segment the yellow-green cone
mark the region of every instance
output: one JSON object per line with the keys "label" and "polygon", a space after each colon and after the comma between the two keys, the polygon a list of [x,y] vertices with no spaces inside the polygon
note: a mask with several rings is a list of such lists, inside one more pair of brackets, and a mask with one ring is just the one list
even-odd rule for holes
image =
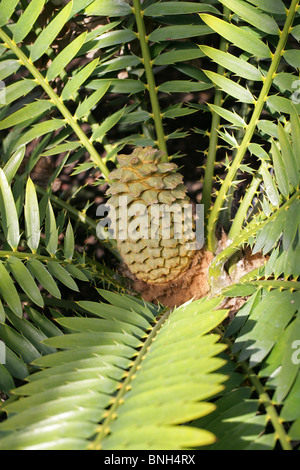
{"label": "yellow-green cone", "polygon": [[[110,174],[110,178],[113,182],[106,193],[112,197],[106,202],[115,208],[118,223],[126,217],[128,230],[122,239],[117,238],[117,246],[123,261],[136,278],[152,284],[162,284],[173,280],[188,268],[193,254],[190,243],[194,241],[193,223],[190,216],[185,219],[184,234],[182,221],[183,207],[189,205],[189,199],[186,193],[186,189],[182,182],[182,175],[176,172],[178,166],[174,163],[161,163],[161,157],[163,153],[151,147],[141,148],[135,149],[131,155],[118,155],[119,167]],[[170,212],[170,219],[161,214],[155,219],[152,212],[158,203],[175,208],[181,213],[179,217]],[[141,237],[130,238],[130,226],[135,228],[138,224],[140,228]],[[141,204],[146,211],[142,220],[140,213],[136,212],[137,203]],[[142,237],[148,222],[149,228],[148,239]],[[126,208],[120,205],[122,200],[126,200],[127,204]]]}

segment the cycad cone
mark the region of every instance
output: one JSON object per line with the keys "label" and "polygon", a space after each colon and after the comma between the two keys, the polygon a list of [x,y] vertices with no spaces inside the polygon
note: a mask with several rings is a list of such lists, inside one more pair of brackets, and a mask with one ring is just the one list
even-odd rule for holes
{"label": "cycad cone", "polygon": [[[184,228],[182,219],[170,211],[168,220],[162,213],[155,220],[151,212],[153,205],[166,205],[183,211],[183,207],[189,205],[189,199],[186,194],[186,189],[182,182],[182,176],[176,172],[177,164],[166,162],[161,163],[162,152],[150,147],[143,148],[139,147],[135,149],[131,155],[118,155],[119,168],[110,174],[110,178],[113,182],[107,192],[111,197],[107,202],[115,209],[117,224],[126,213],[128,226],[142,220],[148,223],[149,229],[148,233],[149,237],[138,237],[130,238],[129,229],[124,239],[117,238],[117,246],[123,261],[136,278],[150,284],[163,284],[174,280],[187,269],[190,264],[193,254],[194,235],[192,217],[186,217]],[[140,214],[131,216],[129,212],[136,214],[134,208],[136,203],[142,204],[146,211],[141,219]],[[122,199],[127,201],[126,211],[124,207],[120,205],[121,196],[128,196]],[[144,233],[144,223],[140,231]],[[155,238],[152,237],[155,231]]]}

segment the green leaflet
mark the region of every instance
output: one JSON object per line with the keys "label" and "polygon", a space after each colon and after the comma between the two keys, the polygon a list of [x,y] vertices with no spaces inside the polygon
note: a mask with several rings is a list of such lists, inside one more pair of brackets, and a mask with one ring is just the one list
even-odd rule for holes
{"label": "green leaflet", "polygon": [[29,79],[25,79],[16,82],[6,87],[5,96],[5,104],[9,104],[21,97],[24,96],[32,90],[38,85],[35,81]]}
{"label": "green leaflet", "polygon": [[22,213],[23,209],[24,199],[24,178],[23,176],[15,175],[15,179],[12,190],[13,191],[13,195],[15,202],[16,209],[18,217],[20,217]]}
{"label": "green leaflet", "polygon": [[298,418],[293,424],[289,432],[289,436],[291,440],[298,440],[300,435],[300,419]]}
{"label": "green leaflet", "polygon": [[47,337],[47,336],[34,326],[28,320],[24,318],[21,319],[12,312],[7,310],[6,314],[8,319],[14,325],[17,330],[21,330],[23,335],[30,343],[30,344],[34,346],[39,353],[44,354],[50,354],[56,351],[55,349],[44,345],[43,342]]}
{"label": "green leaflet", "polygon": [[262,119],[257,122],[257,128],[267,135],[278,138],[278,129],[277,125],[273,122],[269,120],[264,120]]}
{"label": "green leaflet", "polygon": [[203,57],[203,52],[197,47],[192,47],[192,43],[189,48],[185,47],[181,48],[177,45],[176,49],[165,52],[160,54],[155,57],[154,62],[155,65],[162,65],[173,64],[182,61],[191,60]]}
{"label": "green leaflet", "polygon": [[77,119],[81,119],[91,111],[93,107],[97,105],[107,91],[109,87],[109,83],[106,83],[101,86],[84,101],[78,105],[77,110],[76,108],[75,116]]}
{"label": "green leaflet", "polygon": [[259,9],[255,8],[248,4],[240,0],[220,0],[223,4],[236,13],[242,18],[246,21],[251,24],[255,27],[269,34],[274,35],[279,35],[279,29],[274,19],[270,16],[266,14],[261,12]]}
{"label": "green leaflet", "polygon": [[237,127],[246,127],[246,122],[237,113],[233,112],[230,111],[224,108],[217,106],[213,104],[209,104],[209,107],[227,121],[228,121]]}
{"label": "green leaflet", "polygon": [[59,327],[57,326],[50,320],[44,315],[40,313],[36,310],[31,307],[29,307],[25,306],[25,310],[27,315],[43,334],[48,337],[51,336],[55,336],[62,335],[63,333]]}
{"label": "green leaflet", "polygon": [[[122,30],[118,30],[110,31],[100,35],[99,39],[96,41],[92,41],[91,44],[90,50],[97,50],[98,48],[103,49],[107,47],[115,46],[119,44],[127,43],[136,39],[136,34],[132,31],[128,29],[124,29]],[[86,52],[85,50],[89,44],[88,42],[81,50],[80,52]]]}
{"label": "green leaflet", "polygon": [[30,272],[47,291],[56,298],[60,299],[61,295],[57,285],[53,278],[42,263],[34,258],[30,258],[26,265]]}
{"label": "green leaflet", "polygon": [[30,177],[28,179],[26,187],[25,200],[25,205],[24,210],[26,230],[27,243],[32,252],[35,253],[39,247],[40,239],[40,220],[39,207],[36,193],[34,185]]}
{"label": "green leaflet", "polygon": [[[284,97],[280,96],[273,95],[268,97],[266,102],[268,107],[272,110],[272,112],[291,114],[291,110],[292,104],[290,100]],[[300,104],[296,105],[298,110],[300,111],[300,106],[298,105]]]}
{"label": "green leaflet", "polygon": [[272,205],[278,207],[280,201],[279,194],[274,181],[265,164],[263,163],[260,170],[263,178],[265,190],[268,197]]}
{"label": "green leaflet", "polygon": [[284,250],[287,250],[292,246],[296,236],[298,227],[295,221],[298,220],[300,211],[300,204],[299,200],[293,203],[289,208],[287,216],[285,221],[283,234],[282,245]]}
{"label": "green leaflet", "polygon": [[22,308],[20,300],[17,291],[11,278],[7,271],[5,266],[1,260],[0,263],[0,294],[1,296],[12,310],[20,317],[22,317]]}
{"label": "green leaflet", "polygon": [[249,0],[250,2],[260,8],[261,10],[269,12],[274,14],[274,13],[283,15],[286,14],[285,7],[284,3],[280,0]]}
{"label": "green leaflet", "polygon": [[22,357],[25,363],[29,363],[38,358],[40,354],[33,344],[21,334],[11,327],[6,324],[4,325],[0,325],[0,335],[3,340],[8,347],[14,351],[14,352]]}
{"label": "green leaflet", "polygon": [[97,141],[102,142],[103,139],[109,130],[117,124],[123,115],[125,111],[124,107],[123,109],[120,110],[114,113],[110,116],[105,119],[95,130],[92,135],[91,140],[93,141]]}
{"label": "green leaflet", "polygon": [[197,4],[193,2],[183,2],[185,1],[179,3],[175,1],[171,1],[167,2],[166,1],[162,2],[158,2],[151,5],[146,8],[143,12],[143,16],[152,16],[175,15],[181,15],[185,14],[194,13],[205,12],[218,13],[218,10],[211,5],[207,4]]}
{"label": "green leaflet", "polygon": [[84,272],[81,268],[76,266],[73,264],[68,264],[64,266],[67,272],[74,278],[85,282],[89,281],[88,272]]}
{"label": "green leaflet", "polygon": [[278,129],[279,141],[284,164],[287,172],[288,177],[290,182],[294,188],[299,184],[299,180],[300,176],[299,167],[290,142],[288,136],[286,132],[280,123],[278,125]]}
{"label": "green leaflet", "polygon": [[211,88],[212,88],[212,84],[203,82],[195,82],[187,80],[174,80],[170,81],[167,81],[160,85],[159,85],[158,89],[160,92],[169,93],[178,93],[198,91],[205,90]]}
{"label": "green leaflet", "polygon": [[75,243],[74,238],[74,234],[71,222],[69,221],[65,235],[64,248],[64,255],[67,260],[71,261],[74,255],[74,249]]}
{"label": "green leaflet", "polygon": [[[0,302],[0,323],[4,323],[5,321],[5,313],[3,305],[1,299]],[[1,344],[0,346],[1,348]]]}
{"label": "green leaflet", "polygon": [[127,113],[122,116],[119,122],[122,123],[146,123],[150,118],[151,120],[151,114],[146,111],[134,111],[136,112]]}
{"label": "green leaflet", "polygon": [[32,276],[21,260],[12,256],[8,259],[8,266],[13,276],[22,289],[29,298],[37,305],[41,307],[44,307],[44,302],[39,290]]}
{"label": "green leaflet", "polygon": [[138,93],[145,90],[145,86],[143,82],[139,80],[129,79],[113,79],[99,79],[93,80],[87,85],[87,89],[88,88],[96,90],[104,85],[109,84],[108,91],[114,93],[125,93],[131,94]]}
{"label": "green leaflet", "polygon": [[51,64],[47,71],[46,77],[48,81],[54,80],[64,69],[67,62],[71,60],[77,53],[83,45],[86,38],[87,34],[88,33],[84,32],[75,39],[62,50],[55,58]]}
{"label": "green leaflet", "polygon": [[92,0],[73,0],[73,7],[69,17],[70,19],[74,17],[77,13],[82,12],[84,12],[84,9],[94,1]]}
{"label": "green leaflet", "polygon": [[39,100],[29,104],[20,109],[9,116],[0,122],[0,130],[8,128],[32,119],[36,118],[41,115],[46,111],[53,107],[53,103],[47,100]]}
{"label": "green leaflet", "polygon": [[58,248],[58,230],[56,225],[56,221],[53,209],[50,201],[49,200],[47,206],[46,210],[45,229],[45,242],[46,248],[47,250],[50,255],[55,256],[56,253]]}
{"label": "green leaflet", "polygon": [[88,15],[110,16],[114,17],[127,15],[132,13],[130,5],[126,2],[122,0],[118,0],[118,1],[113,3],[109,0],[95,0],[89,6],[85,8],[85,13]]}
{"label": "green leaflet", "polygon": [[300,39],[300,25],[295,25],[292,29],[291,33],[295,38],[298,42]]}
{"label": "green leaflet", "polygon": [[299,70],[300,58],[300,51],[296,49],[291,49],[284,51],[284,54],[283,54],[286,61],[293,67],[297,70]]}
{"label": "green leaflet", "polygon": [[16,24],[15,30],[14,31],[13,38],[16,43],[20,43],[28,34],[31,30],[33,25],[38,18],[44,6],[45,0],[32,0],[24,12],[20,17]]}
{"label": "green leaflet", "polygon": [[[24,380],[28,375],[28,370],[25,363],[22,358],[21,358],[10,349],[11,348],[6,347],[6,361],[5,366],[8,372],[14,377],[20,380]],[[10,390],[14,387],[14,383],[10,388]]]}
{"label": "green leaflet", "polygon": [[65,86],[61,95],[61,99],[64,101],[72,98],[72,95],[78,91],[78,90],[81,86],[88,78],[91,75],[95,68],[98,63],[98,59],[94,60],[88,64],[73,77],[71,78]]}
{"label": "green leaflet", "polygon": [[249,80],[255,80],[260,81],[262,80],[262,76],[259,70],[251,64],[240,58],[238,58],[229,53],[218,50],[208,46],[199,46],[202,51],[214,61],[233,72],[239,77],[243,77]]}
{"label": "green leaflet", "polygon": [[14,198],[4,172],[0,168],[0,211],[2,219],[2,226],[4,233],[6,239],[9,244],[13,250],[17,250],[19,242],[20,237],[19,224],[18,216],[15,204]]}
{"label": "green leaflet", "polygon": [[163,110],[163,118],[169,118],[173,119],[179,116],[183,116],[191,114],[192,114],[198,110],[189,108],[185,107],[182,107],[182,105],[180,103],[179,105],[171,106],[166,109]]}
{"label": "green leaflet", "polygon": [[210,34],[212,30],[205,25],[197,25],[181,26],[175,25],[177,26],[168,26],[159,28],[154,30],[149,36],[148,40],[155,42],[159,42],[169,40],[173,40],[205,35]]}
{"label": "green leaflet", "polygon": [[287,175],[285,166],[283,162],[282,156],[277,146],[273,139],[271,147],[271,151],[276,179],[280,192],[282,193],[285,198],[287,198],[289,194],[289,183]]}
{"label": "green leaflet", "polygon": [[214,72],[205,70],[205,72],[209,79],[211,80],[223,90],[231,96],[235,97],[238,100],[244,103],[254,103],[254,98],[249,90],[244,88],[240,85],[229,79]]}
{"label": "green leaflet", "polygon": [[58,262],[54,261],[49,261],[47,264],[48,271],[49,271],[51,275],[55,277],[62,283],[72,290],[76,291],[80,291],[79,290],[77,285],[66,269],[63,268]]}
{"label": "green leaflet", "polygon": [[97,289],[98,293],[107,301],[112,304],[118,307],[136,311],[144,317],[149,321],[153,321],[157,314],[160,309],[153,305],[142,300],[134,299],[130,297],[132,296],[126,295],[119,295],[113,292],[107,290],[101,289]]}
{"label": "green leaflet", "polygon": [[8,21],[13,13],[18,3],[18,0],[2,0],[0,6],[0,27],[4,26]]}
{"label": "green leaflet", "polygon": [[[114,332],[104,330],[100,332],[93,332],[93,331],[78,333],[72,333],[68,335],[61,336],[58,338],[55,337],[47,339],[46,344],[51,346],[60,348],[65,349],[75,349],[79,347],[84,349],[92,346],[96,347],[101,344],[106,345],[112,345],[115,343],[122,343],[133,348],[138,348],[141,344],[140,340],[128,333]],[[64,383],[64,378],[62,377],[58,379]],[[108,392],[108,390],[104,390],[104,392]],[[110,387],[111,383],[108,384]]]}
{"label": "green leaflet", "polygon": [[74,150],[81,146],[83,144],[79,141],[74,141],[76,142],[70,141],[72,142],[67,142],[62,144],[53,146],[53,147],[48,150],[44,151],[42,155],[45,156],[50,156],[55,155],[66,152]]}
{"label": "green leaflet", "polygon": [[[292,104],[291,115],[290,113],[291,131],[292,139],[293,143],[293,147],[295,155],[300,155],[300,125],[299,116],[294,106]],[[300,167],[299,156],[297,160],[298,169],[299,171]]]}
{"label": "green leaflet", "polygon": [[23,146],[12,155],[8,161],[3,169],[3,171],[6,177],[8,183],[10,184],[18,170],[24,158],[25,154],[25,147]]}
{"label": "green leaflet", "polygon": [[31,61],[34,62],[40,58],[46,51],[65,24],[70,14],[73,4],[72,0],[63,8],[38,36],[31,49],[30,56]]}
{"label": "green leaflet", "polygon": [[2,80],[14,73],[20,68],[21,64],[17,60],[13,59],[7,59],[9,60],[4,60],[0,62],[0,80]]}
{"label": "green leaflet", "polygon": [[134,55],[126,55],[118,57],[117,57],[107,61],[100,65],[100,66],[96,68],[96,71],[98,76],[105,75],[106,73],[118,70],[126,69],[128,67],[134,67],[141,64],[141,62],[140,58]]}
{"label": "green leaflet", "polygon": [[133,324],[127,324],[129,323],[119,321],[102,319],[103,320],[88,318],[61,318],[57,320],[59,324],[66,328],[69,331],[82,332],[93,332],[98,333],[109,332],[107,333],[113,332],[120,333],[124,332],[126,334],[136,335],[141,334],[140,328],[139,328]]}
{"label": "green leaflet", "polygon": [[299,410],[298,405],[299,401],[300,382],[300,378],[299,373],[292,388],[289,394],[284,403],[284,405],[280,417],[285,421],[289,421],[293,420],[295,416],[298,418],[298,423],[299,421]]}
{"label": "green leaflet", "polygon": [[235,45],[243,50],[248,52],[260,58],[266,58],[271,56],[270,50],[266,44],[265,44],[252,33],[250,31],[246,31],[232,24],[225,22],[225,21],[207,14],[200,14],[202,20],[210,27],[219,34]]}
{"label": "green leaflet", "polygon": [[0,364],[0,377],[1,387],[4,392],[8,392],[13,389],[15,384],[14,383],[13,379],[7,369],[4,365]]}
{"label": "green leaflet", "polygon": [[26,144],[34,139],[42,136],[48,133],[50,133],[63,127],[67,124],[63,119],[51,119],[53,120],[44,121],[34,125],[34,126],[23,134],[18,140],[16,144],[16,147]]}
{"label": "green leaflet", "polygon": [[87,301],[79,301],[78,305],[89,313],[99,317],[108,319],[112,319],[116,321],[126,322],[131,324],[135,324],[142,328],[146,328],[150,327],[149,321],[141,316],[143,315],[136,316],[134,311],[130,312],[125,307],[126,303],[126,299],[124,299],[123,307],[115,307],[117,306],[102,303]]}

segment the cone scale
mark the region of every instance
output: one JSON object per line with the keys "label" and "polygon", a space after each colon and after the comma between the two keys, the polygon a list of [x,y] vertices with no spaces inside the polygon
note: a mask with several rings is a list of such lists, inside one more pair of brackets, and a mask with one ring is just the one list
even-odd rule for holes
{"label": "cone scale", "polygon": [[177,171],[177,165],[172,162],[161,162],[162,152],[151,147],[139,148],[135,149],[131,155],[118,155],[119,168],[110,173],[109,177],[112,182],[106,194],[110,196],[107,203],[114,208],[117,223],[124,228],[118,232],[117,245],[120,255],[131,273],[138,279],[150,284],[163,284],[174,280],[189,267],[194,253],[192,248],[194,240],[193,223],[191,211],[184,212],[186,208],[191,209],[185,187],[182,183],[183,177]]}

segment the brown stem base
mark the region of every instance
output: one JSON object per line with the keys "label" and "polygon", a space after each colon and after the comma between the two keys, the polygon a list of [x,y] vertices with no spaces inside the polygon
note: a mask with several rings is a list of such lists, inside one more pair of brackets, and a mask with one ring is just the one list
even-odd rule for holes
{"label": "brown stem base", "polygon": [[191,299],[195,300],[203,297],[209,293],[208,272],[208,268],[210,263],[213,258],[213,254],[204,248],[196,252],[189,267],[179,276],[174,280],[160,285],[147,283],[136,279],[129,271],[127,267],[123,265],[123,275],[131,279],[132,283],[131,285],[132,289],[140,293],[143,299],[149,302],[156,303],[160,303],[167,307],[172,308],[179,306]]}

